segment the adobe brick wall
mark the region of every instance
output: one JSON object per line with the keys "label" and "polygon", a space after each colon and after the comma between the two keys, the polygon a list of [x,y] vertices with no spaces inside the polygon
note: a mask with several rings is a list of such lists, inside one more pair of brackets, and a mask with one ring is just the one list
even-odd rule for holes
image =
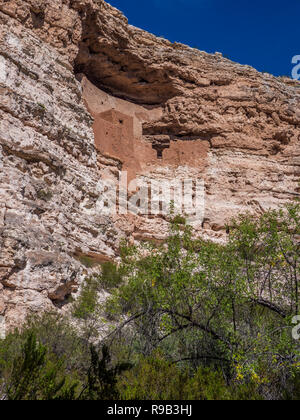
{"label": "adobe brick wall", "polygon": [[[203,171],[206,167],[209,148],[209,141],[193,140],[188,141],[180,140],[169,140],[168,144],[163,147],[161,159],[157,157],[159,156],[158,150],[151,141],[142,135],[143,130],[142,126],[144,121],[149,121],[149,111],[139,106],[126,101],[112,97],[93,86],[86,78],[83,85],[85,98],[88,109],[94,114],[94,126],[95,144],[98,151],[106,157],[116,159],[122,163],[122,170],[127,171],[129,182],[139,176],[157,170],[157,168],[168,167],[174,168],[182,166],[188,166]],[[154,141],[162,136],[152,136]],[[106,109],[111,105],[115,108]],[[106,110],[97,113],[97,110]]]}

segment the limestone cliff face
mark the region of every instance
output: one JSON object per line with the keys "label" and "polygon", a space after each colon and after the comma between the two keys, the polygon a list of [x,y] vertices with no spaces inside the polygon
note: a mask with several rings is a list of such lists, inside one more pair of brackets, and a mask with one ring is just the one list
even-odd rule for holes
{"label": "limestone cliff face", "polygon": [[204,219],[194,223],[199,234],[215,239],[223,238],[225,222],[236,214],[248,210],[258,214],[270,207],[276,207],[299,196],[300,154],[300,84],[292,80],[259,73],[252,68],[234,63],[218,54],[212,55],[159,38],[131,26],[120,12],[101,0],[0,0],[0,329],[21,322],[27,310],[39,311],[63,306],[88,271],[82,262],[88,260],[97,263],[116,257],[119,240],[124,233],[136,240],[143,238],[162,239],[167,231],[167,221],[160,217],[104,215],[96,211],[98,180],[107,177],[117,178],[120,170],[127,170],[130,179],[203,179],[206,191]]}

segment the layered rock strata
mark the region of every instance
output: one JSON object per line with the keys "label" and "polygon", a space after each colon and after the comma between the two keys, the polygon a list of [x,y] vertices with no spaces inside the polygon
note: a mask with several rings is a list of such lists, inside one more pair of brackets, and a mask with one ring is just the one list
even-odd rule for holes
{"label": "layered rock strata", "polygon": [[156,37],[130,25],[122,13],[101,0],[0,0],[0,335],[9,327],[21,323],[29,309],[36,312],[63,307],[93,265],[117,257],[119,239],[125,234],[133,240],[148,239],[162,240],[168,231],[167,217],[140,214],[136,215],[104,214],[96,210],[100,195],[99,180],[111,178],[117,181],[121,170],[128,172],[128,180],[158,180],[190,179],[204,182],[205,190],[204,216],[194,221],[196,231],[201,235],[217,240],[224,239],[226,221],[245,210],[257,214],[299,197],[300,153],[300,84],[287,78],[278,78],[232,62],[218,54],[213,55]]}

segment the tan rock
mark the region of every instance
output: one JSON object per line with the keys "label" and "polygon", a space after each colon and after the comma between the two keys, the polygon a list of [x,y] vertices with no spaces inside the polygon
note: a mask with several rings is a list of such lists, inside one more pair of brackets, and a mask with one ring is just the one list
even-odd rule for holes
{"label": "tan rock", "polygon": [[62,307],[90,269],[83,265],[84,258],[90,258],[96,264],[115,258],[120,238],[126,233],[133,241],[142,239],[163,240],[168,232],[166,217],[148,217],[144,215],[102,215],[97,210],[99,179],[117,179],[120,169],[128,170],[129,180],[166,180],[183,179],[204,180],[206,190],[204,219],[195,220],[194,225],[198,234],[215,240],[224,240],[224,224],[233,216],[246,210],[257,214],[299,197],[300,153],[300,84],[287,78],[278,78],[232,62],[218,54],[213,55],[176,43],[172,43],[131,26],[121,12],[101,0],[0,0],[0,334],[13,325],[20,324],[29,310],[35,312]]}

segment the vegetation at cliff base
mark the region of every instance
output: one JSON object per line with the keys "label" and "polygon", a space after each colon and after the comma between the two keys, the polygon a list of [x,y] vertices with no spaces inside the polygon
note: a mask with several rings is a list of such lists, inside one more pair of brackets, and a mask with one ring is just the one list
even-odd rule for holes
{"label": "vegetation at cliff base", "polygon": [[[300,342],[294,316],[299,315],[300,271],[300,205],[296,203],[277,211],[267,211],[259,220],[249,215],[240,216],[228,226],[229,238],[227,243],[219,244],[194,238],[192,229],[179,217],[173,217],[167,241],[159,246],[149,243],[134,246],[124,243],[121,249],[121,265],[106,264],[99,275],[87,280],[69,318],[51,314],[30,318],[22,330],[13,332],[0,342],[0,399],[76,399],[97,400],[114,399],[195,400],[300,399]],[[97,298],[101,289],[110,294],[104,303]],[[107,330],[97,328],[97,320],[100,325],[107,325]]]}

